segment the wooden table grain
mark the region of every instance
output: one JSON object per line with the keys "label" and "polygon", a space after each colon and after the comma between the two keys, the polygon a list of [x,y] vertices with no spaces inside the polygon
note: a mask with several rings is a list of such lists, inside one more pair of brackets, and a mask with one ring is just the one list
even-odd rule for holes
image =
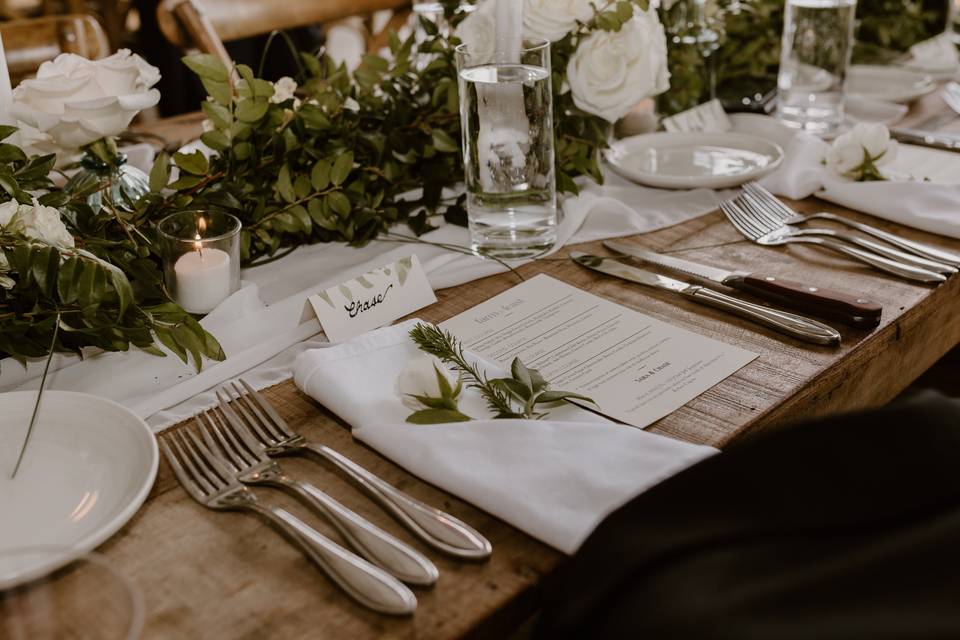
{"label": "wooden table grain", "polygon": [[[143,589],[147,610],[146,638],[404,638],[503,637],[536,609],[538,585],[561,564],[564,556],[493,517],[416,478],[351,438],[346,424],[300,392],[288,381],[267,390],[267,396],[295,430],[333,446],[398,487],[467,521],[491,539],[495,552],[488,563],[474,564],[451,561],[427,549],[377,509],[340,476],[312,461],[295,459],[283,462],[374,522],[418,547],[436,561],[442,575],[434,589],[417,591],[419,610],[408,620],[379,616],[353,604],[266,524],[246,515],[206,511],[186,496],[163,461],[148,502],[123,530],[100,548]],[[569,250],[603,253],[599,242],[574,246],[518,269],[525,279],[541,272],[672,324],[759,353],[757,360],[649,428],[654,433],[722,448],[737,437],[804,418],[881,405],[889,401],[960,341],[960,276],[938,287],[909,283],[809,247],[761,247],[742,239],[717,211],[691,221],[630,239],[646,247],[723,268],[759,270],[821,286],[850,291],[880,302],[885,308],[880,326],[870,332],[842,327],[843,343],[839,348],[812,347],[679,297],[592,273],[563,258]],[[416,315],[439,323],[518,283],[514,274],[502,274],[437,292],[438,302]],[[802,211],[832,211],[959,253],[960,241],[912,230],[813,199],[795,205]],[[269,496],[290,507],[320,530],[335,535],[330,527],[275,491]],[[197,126],[196,117],[173,122],[168,132]]]}

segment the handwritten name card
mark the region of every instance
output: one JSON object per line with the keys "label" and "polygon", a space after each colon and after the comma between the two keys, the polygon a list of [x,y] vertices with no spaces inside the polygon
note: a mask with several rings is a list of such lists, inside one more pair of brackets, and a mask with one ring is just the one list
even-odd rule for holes
{"label": "handwritten name card", "polygon": [[371,271],[361,276],[311,296],[309,300],[330,342],[342,342],[373,329],[383,326],[437,301],[436,297],[417,257],[413,255]]}

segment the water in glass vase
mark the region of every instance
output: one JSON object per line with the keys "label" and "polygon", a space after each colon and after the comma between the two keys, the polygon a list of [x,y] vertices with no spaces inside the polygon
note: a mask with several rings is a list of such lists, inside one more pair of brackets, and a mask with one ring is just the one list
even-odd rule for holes
{"label": "water in glass vase", "polygon": [[472,67],[460,70],[461,103],[467,195],[467,206],[473,251],[503,259],[529,258],[544,253],[555,244],[557,233],[557,215],[555,185],[551,90],[549,70],[543,67],[519,64],[499,64]]}
{"label": "water in glass vase", "polygon": [[842,124],[844,116],[844,86],[853,43],[853,32],[856,0],[789,0],[786,4],[778,86],[778,117],[786,125],[818,135],[832,134]]}

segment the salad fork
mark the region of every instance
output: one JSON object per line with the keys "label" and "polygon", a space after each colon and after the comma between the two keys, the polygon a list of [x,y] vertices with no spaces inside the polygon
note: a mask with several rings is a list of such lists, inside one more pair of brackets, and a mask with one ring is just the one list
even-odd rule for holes
{"label": "salad fork", "polygon": [[208,448],[215,453],[221,453],[220,459],[232,468],[232,472],[244,485],[269,486],[284,490],[305,502],[331,523],[357,553],[406,583],[421,586],[430,586],[436,582],[439,572],[432,562],[414,549],[366,520],[334,499],[312,484],[293,479],[283,471],[278,463],[267,456],[263,447],[244,429],[227,427],[215,413],[205,410],[196,419]]}
{"label": "salad fork", "polygon": [[743,199],[738,197],[734,200],[721,203],[721,209],[733,226],[748,239],[761,245],[776,246],[795,243],[810,244],[824,247],[858,260],[881,270],[913,281],[927,283],[940,283],[946,281],[946,277],[942,274],[897,262],[871,252],[847,245],[832,238],[797,235],[784,225],[778,228],[771,229],[769,225],[758,220],[747,211],[747,205]]}
{"label": "salad fork", "polygon": [[285,509],[260,502],[256,495],[237,480],[235,476],[194,434],[184,430],[187,434],[175,432],[159,437],[159,445],[180,483],[189,495],[201,505],[214,510],[240,510],[256,513],[274,524],[329,577],[349,595],[364,606],[381,613],[396,615],[410,615],[416,610],[417,601],[410,589],[391,575],[343,548],[319,533]]}
{"label": "salad fork", "polygon": [[217,391],[219,406],[228,422],[246,427],[264,445],[269,456],[300,455],[316,455],[327,461],[349,477],[372,499],[410,531],[433,548],[459,559],[472,560],[484,560],[492,554],[492,548],[489,541],[467,524],[404,493],[333,449],[319,443],[309,441],[291,431],[275,409],[245,381],[241,379],[242,387],[233,382],[234,399],[221,389]]}
{"label": "salad fork", "polygon": [[787,224],[800,224],[813,220],[827,220],[845,225],[889,243],[915,255],[953,267],[960,267],[960,256],[919,242],[909,240],[878,228],[827,212],[821,212],[810,214],[799,214],[755,181],[743,185],[745,193],[760,206],[765,206],[771,214],[781,219]]}

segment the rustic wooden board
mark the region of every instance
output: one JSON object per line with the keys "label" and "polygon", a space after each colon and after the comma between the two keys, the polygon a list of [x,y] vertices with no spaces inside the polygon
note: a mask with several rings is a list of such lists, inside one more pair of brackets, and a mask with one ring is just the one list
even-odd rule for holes
{"label": "rustic wooden board", "polygon": [[[496,551],[486,564],[465,564],[444,559],[427,550],[336,475],[310,461],[295,459],[285,464],[381,526],[428,552],[441,569],[441,580],[433,590],[418,592],[420,607],[414,618],[397,620],[375,615],[355,606],[266,525],[246,515],[208,512],[191,501],[176,483],[164,461],[150,499],[131,522],[100,549],[132,576],[145,592],[148,614],[146,638],[400,638],[495,637],[523,621],[535,609],[537,584],[562,562],[562,555],[475,508],[415,478],[350,438],[346,425],[285,382],[268,391],[268,396],[295,430],[328,443],[406,491],[469,522],[490,538]],[[802,418],[883,404],[892,398],[960,341],[960,277],[937,288],[906,283],[815,249],[761,247],[744,241],[717,212],[689,222],[632,239],[644,246],[721,267],[758,270],[860,294],[884,304],[883,322],[873,332],[840,327],[845,339],[839,349],[812,347],[678,297],[586,271],[563,258],[565,253],[520,268],[523,277],[544,273],[675,325],[754,351],[759,359],[651,427],[651,431],[684,440],[721,447],[744,434]],[[439,323],[516,284],[516,276],[504,274],[438,292],[438,302],[417,315]],[[803,211],[830,210],[960,253],[960,242],[894,225],[811,199],[797,205]],[[279,493],[268,493],[322,530],[333,534],[328,526]],[[603,253],[598,242],[568,248]],[[197,127],[196,120],[170,128]]]}

